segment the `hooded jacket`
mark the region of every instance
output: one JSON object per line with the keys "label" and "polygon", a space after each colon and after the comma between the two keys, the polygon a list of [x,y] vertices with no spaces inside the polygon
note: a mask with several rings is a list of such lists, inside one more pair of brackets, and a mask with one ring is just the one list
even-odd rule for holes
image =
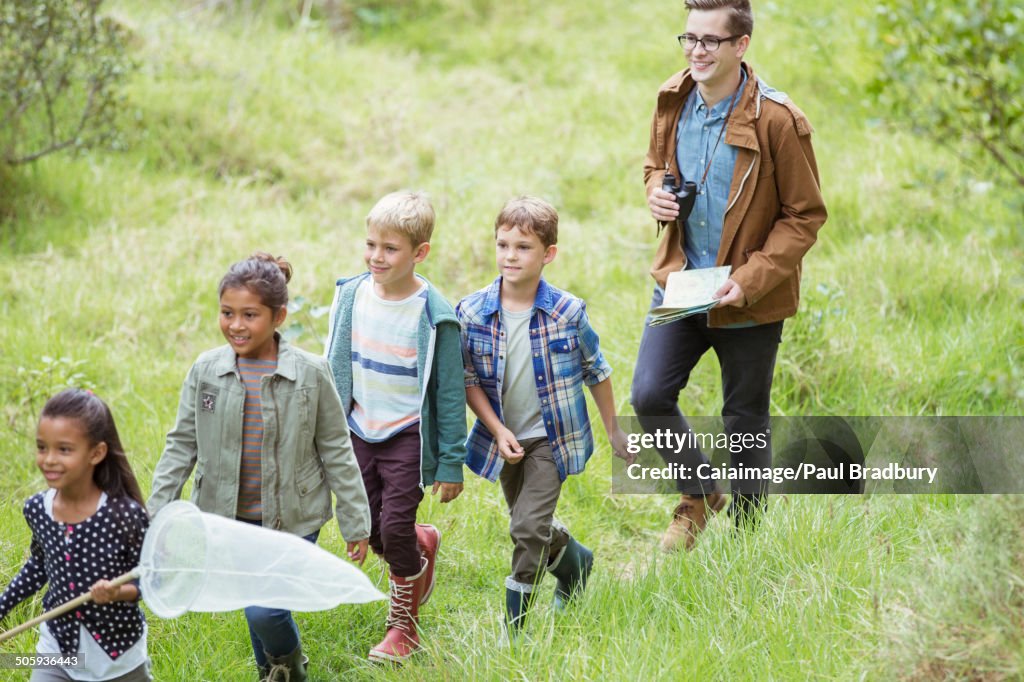
{"label": "hooded jacket", "polygon": [[[417,346],[417,366],[420,388],[421,486],[428,486],[436,482],[463,483],[462,468],[466,458],[466,403],[461,346],[461,327],[452,307],[426,279],[417,275],[417,279],[427,284],[427,299],[421,315]],[[364,273],[356,277],[339,279],[330,314],[329,335],[325,345],[325,354],[330,365],[345,414],[350,414],[353,403],[352,366],[352,337],[353,307],[358,286],[371,275]]]}

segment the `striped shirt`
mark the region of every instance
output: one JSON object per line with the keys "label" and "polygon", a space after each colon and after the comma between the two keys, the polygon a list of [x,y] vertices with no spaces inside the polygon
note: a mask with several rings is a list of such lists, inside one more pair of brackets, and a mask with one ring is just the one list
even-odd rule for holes
{"label": "striped shirt", "polygon": [[246,390],[243,411],[243,437],[237,509],[237,516],[249,520],[262,520],[262,502],[261,497],[263,424],[261,398],[261,380],[263,376],[273,374],[278,366],[276,360],[260,360],[237,357],[238,369]]}
{"label": "striped shirt", "polygon": [[352,315],[352,374],[353,406],[349,416],[349,426],[356,435],[368,442],[384,442],[398,432],[419,421],[421,405],[418,376],[417,345],[420,318],[426,301],[427,289],[425,285],[410,297],[399,301],[382,300],[374,291],[372,278],[368,278],[357,288]]}

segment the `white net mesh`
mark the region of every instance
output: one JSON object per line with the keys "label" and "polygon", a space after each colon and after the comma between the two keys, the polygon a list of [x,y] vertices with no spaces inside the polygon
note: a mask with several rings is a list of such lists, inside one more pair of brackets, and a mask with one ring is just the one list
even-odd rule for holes
{"label": "white net mesh", "polygon": [[386,598],[358,568],[311,543],[293,535],[204,513],[188,501],[176,501],[161,509],[145,536],[140,562],[142,595],[150,609],[161,618],[176,617],[187,611],[217,612],[235,610],[254,605],[300,611],[325,610],[342,603],[362,603]]}

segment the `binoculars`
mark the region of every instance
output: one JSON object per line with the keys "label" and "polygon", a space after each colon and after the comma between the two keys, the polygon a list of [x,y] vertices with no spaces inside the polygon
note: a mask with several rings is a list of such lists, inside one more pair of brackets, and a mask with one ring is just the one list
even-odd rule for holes
{"label": "binoculars", "polygon": [[667,172],[663,179],[662,190],[673,195],[679,210],[679,214],[675,220],[677,225],[681,231],[684,229],[685,223],[693,208],[697,192],[697,187],[695,183],[682,177],[680,178],[681,182],[677,186],[675,177],[671,172]]}

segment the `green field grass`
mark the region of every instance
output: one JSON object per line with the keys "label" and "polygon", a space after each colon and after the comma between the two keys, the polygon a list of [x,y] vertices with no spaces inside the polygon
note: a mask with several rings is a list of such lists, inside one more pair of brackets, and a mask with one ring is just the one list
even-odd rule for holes
{"label": "green field grass", "polygon": [[[46,397],[66,384],[88,385],[110,403],[145,492],[174,416],[181,382],[197,353],[220,344],[215,285],[229,264],[258,249],[286,255],[297,270],[289,290],[315,304],[329,303],[335,277],[362,271],[363,218],[379,196],[404,186],[428,191],[438,214],[432,253],[420,269],[453,301],[494,277],[491,223],[504,201],[520,192],[541,195],[561,211],[559,256],[544,274],[554,283],[583,297],[611,365],[619,410],[626,415],[632,368],[652,285],[646,273],[657,241],[643,195],[641,168],[656,87],[684,62],[673,36],[683,28],[682,2],[415,0],[405,3],[313,3],[309,21],[300,19],[302,3],[279,0],[190,3],[121,0],[107,5],[130,31],[138,70],[126,85],[125,150],[48,156],[30,167],[0,168],[0,409],[0,581],[15,575],[29,549],[20,503],[43,486],[32,457],[35,420]],[[597,451],[586,473],[567,482],[558,514],[598,556],[591,587],[577,609],[556,617],[546,596],[531,615],[523,645],[508,651],[498,647],[503,589],[510,549],[500,490],[476,479],[451,506],[425,501],[420,515],[444,531],[437,590],[423,616],[425,652],[400,670],[371,667],[363,658],[383,633],[383,603],[298,616],[315,679],[1018,679],[1024,675],[1021,580],[1023,506],[1016,497],[878,496],[866,498],[794,496],[773,501],[758,531],[736,533],[724,517],[715,520],[693,554],[663,558],[654,549],[674,503],[670,497],[611,495],[609,447],[600,432]],[[892,124],[864,92],[880,54],[869,42],[870,6],[796,1],[756,3],[757,27],[748,59],[763,79],[791,95],[811,119],[829,219],[805,262],[801,312],[786,324],[775,376],[772,413],[783,415],[1020,415],[1024,406],[1022,197],[988,167],[965,158],[957,140],[941,146]],[[243,616],[232,613],[148,621],[157,680],[255,679]],[[680,402],[687,414],[717,415],[721,401],[716,360],[709,355],[696,370]],[[317,353],[327,320],[296,315],[308,330],[297,343]],[[36,638],[30,633],[0,647],[3,652],[32,651]],[[8,616],[5,628],[40,611],[38,598]],[[341,554],[337,527],[327,525],[320,544]],[[382,568],[372,559],[366,571],[383,586]]]}

